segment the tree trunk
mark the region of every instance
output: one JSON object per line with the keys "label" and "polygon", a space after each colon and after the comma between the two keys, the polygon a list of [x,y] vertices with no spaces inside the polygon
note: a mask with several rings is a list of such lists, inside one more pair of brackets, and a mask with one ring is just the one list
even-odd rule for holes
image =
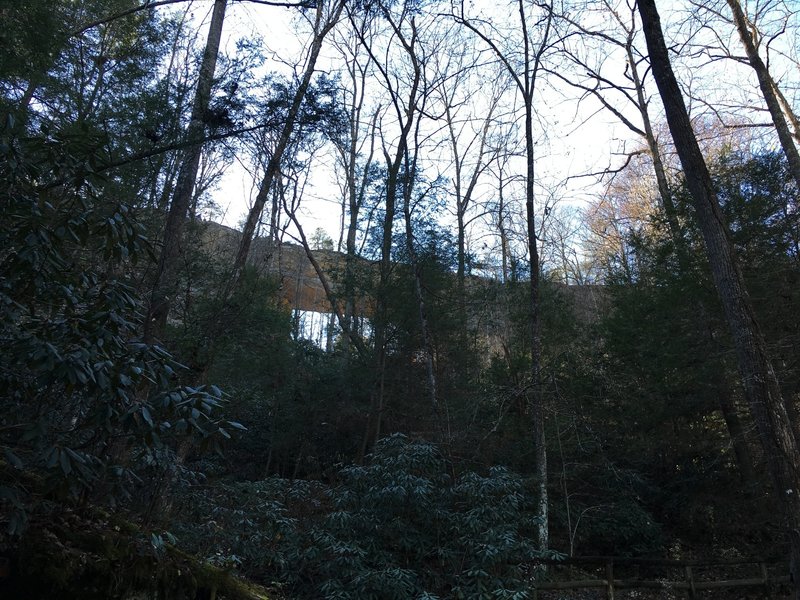
{"label": "tree trunk", "polygon": [[686,264],[686,258],[685,246],[677,215],[677,211],[673,200],[659,146],[654,133],[648,110],[648,105],[644,91],[644,86],[638,72],[638,64],[633,52],[633,29],[629,35],[626,45],[627,60],[637,96],[637,102],[644,129],[645,137],[651,156],[659,194],[670,231],[670,235],[675,245],[679,260]]}
{"label": "tree trunk", "polygon": [[526,200],[527,238],[530,261],[530,292],[529,303],[531,362],[530,366],[532,395],[530,404],[532,424],[532,436],[538,491],[536,515],[539,521],[537,531],[537,540],[540,551],[545,551],[549,546],[549,524],[547,483],[548,479],[544,399],[541,377],[541,350],[540,293],[540,265],[534,208],[535,154],[533,135],[533,103],[536,79],[542,55],[546,46],[552,19],[552,10],[548,8],[550,12],[542,42],[531,63],[530,44],[523,1],[519,0],[518,7],[523,36],[525,58],[522,95],[525,101],[525,139],[527,168],[526,173]]}
{"label": "tree trunk", "polygon": [[[457,221],[457,284],[459,317],[462,327],[466,322],[465,285],[466,261],[466,248],[465,215],[459,200],[457,200],[457,207],[456,211]],[[456,195],[460,194],[457,190]]]}
{"label": "tree trunk", "polygon": [[297,229],[303,249],[319,280],[327,299],[331,306],[330,327],[332,328],[334,323],[338,323],[345,337],[351,342],[361,355],[366,355],[366,349],[362,341],[352,330],[350,326],[346,321],[340,305],[326,274],[313,252],[308,241],[301,224],[295,213],[284,206],[284,208]]}
{"label": "tree trunk", "polygon": [[681,92],[671,66],[654,0],[639,0],[639,7],[654,77],[664,105],[667,119],[692,198],[705,244],[713,279],[734,341],[739,369],[748,403],[760,435],[767,464],[773,480],[775,494],[783,509],[791,545],[791,574],[795,585],[794,598],[800,597],[800,455],[774,370],[767,354],[766,345],[755,316],[713,186],[711,178],[693,131]]}
{"label": "tree trunk", "polygon": [[19,110],[20,114],[25,114],[29,107],[38,86],[38,80],[36,76],[33,76],[30,80],[19,102]]}
{"label": "tree trunk", "polygon": [[[202,150],[202,143],[197,143],[188,149],[182,162],[167,219],[162,250],[151,295],[147,319],[145,323],[145,339],[152,339],[163,334],[173,297],[176,292],[180,258],[183,253],[182,244],[183,232],[196,181]],[[200,70],[187,136],[190,141],[200,139],[205,131],[204,116],[208,109],[224,21],[227,0],[215,0],[208,36]]]}
{"label": "tree trunk", "polygon": [[505,214],[504,189],[504,181],[501,169],[498,179],[498,226],[501,248],[501,258],[502,280],[505,288],[509,281],[509,246],[508,235],[504,224]]}
{"label": "tree trunk", "polygon": [[434,353],[423,290],[421,266],[414,245],[414,239],[411,215],[411,193],[413,189],[413,179],[416,168],[412,168],[411,179],[405,182],[403,204],[406,238],[406,248],[409,255],[410,265],[413,272],[415,297],[417,301],[418,314],[425,360],[429,397],[436,422],[437,430],[441,430],[437,387],[437,381],[434,362]]}
{"label": "tree trunk", "polygon": [[778,99],[786,117],[791,122],[793,130],[791,135],[800,143],[800,120],[787,100],[785,96],[777,85],[777,83],[773,81],[774,91]]}
{"label": "tree trunk", "polygon": [[[673,199],[658,143],[654,134],[642,83],[633,51],[633,29],[631,29],[626,45],[626,49],[628,65],[637,96],[637,102],[642,120],[645,136],[652,159],[659,194],[673,244],[679,267],[685,274],[691,270],[688,250],[678,218],[676,206]],[[730,389],[724,374],[720,374],[715,383],[719,408],[725,421],[736,459],[742,481],[746,484],[751,484],[755,481],[753,463],[742,424],[736,409]],[[701,299],[695,299],[696,312],[708,326],[709,334],[709,343],[713,346],[717,346],[708,311]]]}
{"label": "tree trunk", "polygon": [[741,480],[746,487],[750,488],[756,481],[751,454],[748,446],[744,428],[736,408],[727,379],[722,374],[715,383],[719,406],[728,431],[735,454]]}
{"label": "tree trunk", "polygon": [[747,18],[738,0],[726,0],[733,14],[733,19],[749,61],[757,76],[760,88],[778,135],[779,140],[789,165],[790,171],[799,189],[800,189],[800,155],[795,145],[779,100],[775,92],[776,85],[760,55]]}
{"label": "tree trunk", "polygon": [[295,128],[300,109],[310,84],[325,37],[338,21],[344,6],[343,0],[335,0],[336,4],[330,9],[331,13],[326,16],[327,2],[320,1],[317,4],[313,38],[302,79],[293,97],[287,116],[276,145],[269,160],[253,206],[250,210],[243,231],[238,251],[232,269],[229,281],[223,295],[226,299],[236,287],[247,260],[256,229],[274,182],[279,175],[282,159]]}
{"label": "tree trunk", "polygon": [[357,152],[357,139],[358,123],[355,115],[360,115],[360,106],[358,112],[354,111],[351,122],[351,137],[350,146],[347,153],[347,161],[349,208],[349,220],[346,238],[345,289],[345,320],[350,327],[355,317],[356,306],[355,289],[356,267],[357,254],[356,241],[359,213],[364,201],[375,151],[376,132],[379,109],[374,112],[370,132],[370,149],[361,174],[360,187],[356,184]]}
{"label": "tree trunk", "polygon": [[359,463],[363,461],[370,443],[376,441],[379,434],[381,415],[383,408],[383,399],[386,335],[386,328],[388,313],[388,286],[391,275],[391,253],[393,226],[395,211],[397,179],[396,173],[390,168],[387,179],[387,187],[381,246],[381,256],[379,264],[379,278],[375,301],[376,305],[373,317],[373,342],[374,353],[373,366],[375,373],[375,380],[370,397],[370,406],[364,435],[358,458]]}
{"label": "tree trunk", "polygon": [[544,401],[541,383],[541,331],[539,303],[540,277],[540,270],[534,208],[534,156],[532,107],[530,103],[526,108],[526,152],[527,162],[526,195],[527,237],[530,260],[530,284],[529,307],[531,358],[530,368],[531,376],[531,398],[530,403],[532,426],[532,436],[538,491],[536,516],[539,520],[537,538],[540,550],[547,550],[549,542],[547,476],[547,455],[544,422],[545,418]]}
{"label": "tree trunk", "polygon": [[[393,223],[397,205],[397,195],[401,170],[404,164],[408,164],[409,138],[417,116],[417,101],[421,83],[422,69],[415,52],[418,32],[412,16],[410,20],[411,38],[407,39],[384,5],[379,5],[383,14],[409,58],[413,71],[413,76],[406,101],[402,104],[387,66],[380,61],[361,32],[358,33],[360,41],[378,70],[391,96],[391,103],[401,128],[393,157],[385,145],[383,151],[387,167],[385,210],[382,235],[378,288],[376,292],[376,306],[373,323],[374,338],[374,365],[376,376],[371,396],[366,429],[358,459],[362,461],[370,441],[377,441],[380,432],[381,418],[384,407],[384,373],[386,358],[386,329],[388,305],[388,285],[392,270],[391,255]],[[408,194],[412,175],[407,170],[404,188]]]}

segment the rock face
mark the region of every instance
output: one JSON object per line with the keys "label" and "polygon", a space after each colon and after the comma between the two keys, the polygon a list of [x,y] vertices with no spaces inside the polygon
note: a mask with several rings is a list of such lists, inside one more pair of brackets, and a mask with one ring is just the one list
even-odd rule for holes
{"label": "rock face", "polygon": [[[252,244],[251,253],[248,263],[257,268],[260,273],[279,279],[281,293],[288,306],[302,311],[331,312],[331,305],[313,267],[308,259],[302,246],[290,243],[275,245],[265,238],[256,238]],[[202,223],[203,229],[199,237],[206,253],[224,262],[233,262],[241,235],[240,231],[212,222]],[[345,258],[343,254],[328,250],[315,250],[313,254],[334,286],[344,271]],[[368,261],[360,261],[363,267],[369,268]]]}
{"label": "rock face", "polygon": [[[253,243],[249,263],[254,266],[262,273],[279,279],[282,298],[288,306],[295,310],[331,313],[331,306],[317,275],[302,246],[289,243],[274,245],[265,238],[257,238]],[[596,323],[607,307],[607,295],[602,285],[574,285],[554,284],[569,304],[578,322],[585,325]],[[487,337],[500,334],[507,325],[497,302],[499,282],[471,276],[467,282],[470,292],[479,292],[475,296],[485,298],[477,309],[481,314],[480,320],[485,327],[488,323]],[[212,222],[204,223],[200,238],[206,252],[222,261],[233,261],[241,234],[237,230]],[[345,266],[345,254],[329,250],[314,250],[314,256],[324,271],[335,291],[344,274]],[[376,269],[375,265],[365,259],[358,259],[357,268],[361,275],[369,277],[370,272]],[[369,317],[369,302],[364,300],[356,310],[358,316]]]}

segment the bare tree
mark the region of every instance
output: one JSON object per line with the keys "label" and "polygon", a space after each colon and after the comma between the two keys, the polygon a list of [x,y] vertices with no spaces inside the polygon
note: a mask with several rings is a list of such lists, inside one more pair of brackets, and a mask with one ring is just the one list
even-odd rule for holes
{"label": "bare tree", "polygon": [[[581,91],[582,98],[593,97],[609,112],[613,114],[629,131],[642,138],[649,152],[661,202],[673,240],[679,253],[683,251],[682,235],[663,157],[663,149],[655,132],[649,110],[649,99],[641,66],[644,57],[635,44],[638,32],[635,3],[615,4],[608,0],[599,0],[596,7],[607,17],[608,27],[588,26],[567,15],[559,16],[578,35],[564,35],[561,52],[575,68],[572,75],[552,68],[551,74],[568,85]],[[621,167],[608,169],[597,175],[613,177],[628,166],[641,150],[637,148],[624,153],[625,161]],[[608,63],[621,70],[620,74],[609,73],[606,67]],[[619,62],[605,59],[614,52],[618,52]],[[599,47],[591,48],[587,40],[597,42]],[[630,117],[634,110],[638,118]]]}
{"label": "bare tree", "polygon": [[505,284],[510,281],[515,249],[513,243],[515,226],[514,217],[522,212],[517,207],[514,186],[520,178],[514,174],[512,162],[519,156],[520,141],[516,122],[504,122],[492,139],[494,161],[489,164],[488,169],[492,182],[492,196],[486,202],[485,216],[491,229],[497,231],[500,254],[500,266],[499,279]]}
{"label": "bare tree", "polygon": [[359,41],[359,36],[367,39],[370,35],[368,18],[352,25],[361,28],[358,35],[349,27],[342,35],[335,37],[333,43],[343,59],[346,85],[342,85],[341,100],[346,112],[346,130],[343,135],[333,140],[337,156],[337,167],[341,170],[342,208],[341,216],[340,251],[343,240],[346,257],[344,279],[344,318],[349,328],[353,320],[356,306],[355,289],[358,226],[360,214],[370,187],[375,161],[375,150],[377,122],[382,109],[379,104],[373,107],[368,105],[367,94],[367,82],[370,75],[370,60],[362,55],[363,46]]}
{"label": "bare tree", "polygon": [[733,20],[745,51],[750,65],[755,72],[766,104],[777,133],[781,146],[788,162],[790,171],[800,190],[800,155],[796,147],[784,115],[779,97],[783,99],[783,105],[787,107],[789,114],[794,115],[785,99],[782,95],[766,64],[759,53],[759,48],[761,41],[760,33],[754,23],[747,18],[739,0],[726,0],[733,16]]}
{"label": "bare tree", "polygon": [[[649,161],[644,163],[640,147],[626,153],[623,167],[607,169],[597,175],[610,178],[605,194],[588,209],[589,239],[593,254],[604,270],[622,271],[629,282],[637,278],[636,254],[629,249],[629,239],[632,233],[643,234],[649,226],[648,220],[653,211],[647,168],[655,176],[655,188],[679,265],[684,272],[690,269],[689,249],[680,224],[664,156],[664,145],[659,141],[650,114],[650,98],[647,92],[645,77],[648,69],[641,69],[646,57],[636,46],[638,32],[636,3],[613,3],[608,0],[600,0],[596,4],[608,26],[585,26],[577,19],[562,15],[561,19],[578,34],[572,44],[572,36],[565,36],[562,52],[576,68],[571,75],[555,70],[553,75],[572,87],[581,90],[583,97],[592,97],[646,144]],[[743,479],[752,482],[752,461],[741,423],[734,404],[729,382],[720,374],[717,387],[721,413],[727,425]],[[709,322],[708,311],[701,300],[696,300],[696,312]],[[714,349],[720,345],[717,337],[710,327],[708,342]],[[621,62],[605,60],[613,52],[618,52]],[[588,46],[587,39],[600,45],[595,48]],[[606,65],[609,61],[617,73],[610,72]]]}
{"label": "bare tree", "polygon": [[[545,419],[544,398],[541,387],[541,330],[539,301],[540,275],[539,253],[534,209],[535,193],[534,102],[537,82],[542,69],[542,61],[546,52],[550,48],[553,19],[552,3],[537,4],[542,13],[534,18],[527,11],[527,3],[523,0],[518,0],[515,7],[518,18],[518,33],[522,38],[514,41],[522,47],[521,56],[512,56],[513,52],[508,44],[497,40],[497,31],[483,19],[471,19],[466,12],[463,1],[455,7],[452,16],[457,22],[471,31],[488,46],[513,80],[523,104],[526,169],[526,194],[527,241],[530,264],[530,288],[529,307],[531,360],[530,364],[532,396],[530,404],[532,422],[532,434],[538,482],[537,516],[539,523],[537,535],[540,549],[546,549],[549,542],[547,480],[547,454],[544,423]],[[538,38],[534,37],[533,32],[538,32]]]}
{"label": "bare tree", "polygon": [[[724,97],[706,98],[701,93],[691,95],[727,127],[740,128],[768,128],[774,130],[788,163],[793,178],[800,186],[800,156],[793,138],[798,139],[800,124],[792,106],[781,89],[781,85],[788,85],[786,78],[795,70],[792,66],[793,58],[787,54],[794,51],[790,35],[796,28],[796,11],[783,0],[768,0],[747,6],[736,0],[718,0],[703,2],[692,0],[690,4],[694,9],[685,23],[688,32],[684,44],[685,52],[699,67],[711,66],[716,73],[716,64],[725,61],[748,66],[756,76],[760,97],[751,97],[749,85],[739,86],[739,93],[745,96],[745,100],[735,100],[735,96],[729,88]],[[732,28],[740,44],[740,48],[726,35]],[[769,122],[762,121],[756,117],[765,111],[770,116]],[[747,120],[741,118],[742,113],[754,115]]]}
{"label": "bare tree", "polygon": [[433,348],[428,321],[421,271],[414,246],[413,229],[411,223],[411,203],[417,176],[419,144],[420,120],[428,94],[424,66],[427,51],[421,39],[414,8],[410,3],[403,2],[393,10],[379,1],[376,7],[388,29],[385,49],[379,50],[373,42],[359,32],[360,39],[370,58],[386,91],[394,126],[397,130],[393,145],[384,127],[379,127],[386,170],[385,207],[380,253],[379,276],[374,323],[374,341],[377,376],[371,399],[370,416],[361,451],[362,457],[370,440],[378,439],[383,405],[383,382],[386,353],[386,332],[388,300],[388,285],[392,269],[391,254],[394,219],[400,203],[403,211],[406,234],[406,246],[413,276],[428,384],[428,395],[439,427],[439,405]]}
{"label": "bare tree", "polygon": [[[313,167],[314,161],[309,159],[291,174],[285,178],[286,182],[280,181],[276,188],[283,212],[287,215],[297,231],[299,240],[309,261],[319,280],[331,308],[333,319],[337,322],[345,336],[362,357],[366,357],[367,350],[362,338],[352,329],[352,321],[347,320],[338,297],[328,276],[314,252],[315,248],[314,239],[310,240],[306,234],[298,215],[303,188],[308,180],[310,171]],[[287,188],[291,189],[291,198]]]}
{"label": "bare tree", "polygon": [[313,9],[313,16],[311,20],[312,36],[303,71],[291,101],[285,120],[280,128],[280,134],[271,152],[260,186],[259,191],[250,210],[242,232],[242,236],[226,289],[223,294],[226,298],[237,285],[248,258],[255,232],[275,181],[279,177],[283,157],[293,135],[304,99],[316,69],[316,65],[326,37],[339,20],[346,4],[345,0],[319,0]]}
{"label": "bare tree", "polygon": [[631,247],[632,236],[647,236],[650,231],[650,217],[654,211],[654,199],[651,192],[652,178],[647,176],[650,165],[639,157],[628,164],[627,168],[607,185],[603,194],[583,210],[588,232],[586,243],[590,252],[594,268],[600,271],[597,275],[601,279],[610,273],[623,274],[626,283],[633,283],[638,280],[639,270],[636,253]]}
{"label": "bare tree", "polygon": [[447,31],[449,41],[447,51],[438,53],[433,59],[439,84],[436,91],[446,125],[446,133],[450,155],[457,233],[457,278],[459,289],[459,305],[462,321],[465,320],[465,282],[467,253],[466,242],[468,225],[481,214],[470,216],[475,200],[478,184],[492,162],[501,150],[500,144],[491,144],[496,122],[500,117],[501,99],[508,89],[509,80],[504,68],[482,62],[484,54],[477,51],[455,31]]}

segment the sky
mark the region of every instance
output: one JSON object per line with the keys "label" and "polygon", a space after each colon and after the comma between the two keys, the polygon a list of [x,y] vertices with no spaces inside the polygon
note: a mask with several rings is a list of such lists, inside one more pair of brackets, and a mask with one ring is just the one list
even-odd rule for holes
{"label": "sky", "polygon": [[[537,153],[541,151],[537,166],[541,173],[546,173],[550,180],[567,179],[568,174],[585,173],[600,170],[613,163],[613,141],[624,134],[613,119],[601,114],[590,119],[597,107],[587,103],[577,108],[574,102],[564,100],[556,93],[551,93],[539,107],[540,116],[547,124],[549,138],[557,137],[556,144],[542,137],[538,143]],[[242,3],[231,4],[226,16],[224,46],[229,53],[234,50],[236,38],[252,34],[262,36],[267,46],[274,54],[268,54],[266,69],[282,68],[282,63],[295,61],[304,48],[304,38],[295,33],[295,12],[289,9]],[[321,226],[333,240],[338,239],[340,219],[339,191],[334,183],[335,173],[323,166],[332,164],[332,157],[326,157],[306,188],[302,211],[304,228],[309,232]],[[253,187],[252,176],[240,165],[235,163],[228,169],[213,198],[221,210],[219,220],[230,227],[239,227],[258,189]],[[574,179],[561,183],[560,195],[567,201],[580,203],[587,194],[586,186],[594,181]],[[321,69],[325,69],[332,56],[330,51],[320,61]]]}
{"label": "sky", "polygon": [[[299,63],[305,48],[306,37],[296,31],[297,19],[296,10],[292,9],[244,3],[236,3],[230,6],[230,13],[226,16],[225,47],[230,52],[234,51],[236,38],[246,36],[260,36],[264,41],[268,51],[264,71],[271,70],[288,72],[286,65]],[[318,227],[324,229],[332,239],[338,239],[340,214],[339,193],[331,182],[333,174],[320,171],[305,190],[303,206],[301,210],[303,226],[309,233]],[[214,198],[222,211],[220,222],[226,225],[238,228],[244,220],[258,190],[250,173],[235,162],[225,175]]]}
{"label": "sky", "polygon": [[[563,206],[583,207],[592,198],[602,194],[604,183],[598,178],[583,175],[621,166],[625,159],[620,153],[641,146],[642,142],[594,99],[575,102],[575,92],[549,78],[552,84],[539,85],[541,91],[536,103],[538,126],[536,147],[539,208],[555,199]],[[237,2],[230,5],[226,18],[224,44],[226,52],[233,52],[237,38],[252,35],[261,36],[268,49],[265,70],[285,70],[287,64],[297,63],[305,47],[305,38],[296,28],[297,10]],[[686,99],[695,114],[737,102],[757,102],[757,90],[748,69],[728,60],[702,60],[696,57],[688,62],[674,61],[679,75],[697,94]],[[304,191],[300,220],[308,235],[318,227],[324,229],[333,240],[339,239],[340,217],[339,192],[332,167],[333,158],[329,155],[321,160]],[[250,173],[235,162],[227,171],[213,196],[221,211],[217,219],[232,227],[240,226],[257,190]],[[664,23],[677,38],[691,41],[681,49],[687,56],[708,35],[718,35],[737,51],[735,35],[732,31],[701,31],[689,39],[684,31],[687,23],[692,23],[686,8],[680,2],[662,3],[661,7],[669,4],[670,9],[662,12]],[[604,72],[619,78],[625,69],[617,57],[609,56],[603,66]],[[195,21],[199,22],[212,4],[195,0]],[[330,69],[334,59],[329,46],[319,61],[319,69]],[[650,103],[654,121],[659,122],[660,105],[657,99]],[[792,73],[790,61],[782,79],[796,78],[797,64]],[[427,155],[431,164],[447,162],[444,156]],[[516,171],[524,174],[524,168],[518,163]],[[448,170],[443,167],[442,174],[448,176]]]}

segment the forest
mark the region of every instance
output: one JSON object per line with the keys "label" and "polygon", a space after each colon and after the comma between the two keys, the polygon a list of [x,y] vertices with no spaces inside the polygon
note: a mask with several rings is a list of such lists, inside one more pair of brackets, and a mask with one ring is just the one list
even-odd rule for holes
{"label": "forest", "polygon": [[[0,598],[174,600],[684,598],[800,597],[800,153],[800,5],[783,0],[0,0]],[[699,574],[710,563],[723,566],[715,576]]]}

